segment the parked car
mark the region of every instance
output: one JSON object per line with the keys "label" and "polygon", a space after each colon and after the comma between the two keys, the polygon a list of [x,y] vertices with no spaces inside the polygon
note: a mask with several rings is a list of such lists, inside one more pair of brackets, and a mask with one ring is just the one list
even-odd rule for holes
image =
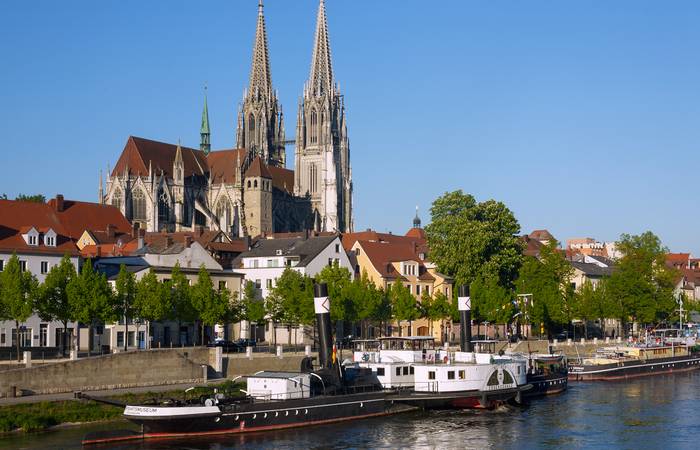
{"label": "parked car", "polygon": [[236,339],[235,343],[240,346],[244,351],[246,347],[255,347],[256,345],[256,340],[254,339],[247,339],[241,338],[237,340]]}
{"label": "parked car", "polygon": [[244,351],[246,347],[241,347],[237,342],[225,340],[221,340],[219,339],[207,345],[209,347],[222,347],[223,352],[229,353],[232,352],[237,352]]}

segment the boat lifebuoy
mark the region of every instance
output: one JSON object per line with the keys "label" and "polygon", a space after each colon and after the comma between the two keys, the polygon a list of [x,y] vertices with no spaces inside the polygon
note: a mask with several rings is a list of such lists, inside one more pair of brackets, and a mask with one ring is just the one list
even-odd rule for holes
{"label": "boat lifebuoy", "polygon": [[444,356],[443,361],[445,363],[447,363],[449,360],[448,356]]}
{"label": "boat lifebuoy", "polygon": [[362,361],[365,362],[369,361],[370,357],[371,356],[367,353],[363,353],[362,357]]}

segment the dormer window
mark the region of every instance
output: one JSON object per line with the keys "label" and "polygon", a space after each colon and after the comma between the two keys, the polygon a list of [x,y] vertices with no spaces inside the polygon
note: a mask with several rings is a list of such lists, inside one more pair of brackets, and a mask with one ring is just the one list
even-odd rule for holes
{"label": "dormer window", "polygon": [[32,246],[38,245],[38,236],[34,235],[28,235],[28,245],[34,245]]}
{"label": "dormer window", "polygon": [[32,227],[24,233],[22,235],[27,245],[32,246],[38,246],[39,244],[39,233],[37,229],[33,227]]}
{"label": "dormer window", "polygon": [[50,229],[44,233],[44,244],[45,246],[54,247],[56,246],[57,239],[57,235],[54,230]]}

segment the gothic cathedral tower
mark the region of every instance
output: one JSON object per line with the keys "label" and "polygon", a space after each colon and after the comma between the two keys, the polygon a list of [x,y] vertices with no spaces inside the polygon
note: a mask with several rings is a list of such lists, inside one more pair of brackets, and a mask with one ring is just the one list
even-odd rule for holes
{"label": "gothic cathedral tower", "polygon": [[298,109],[296,144],[295,187],[295,195],[302,197],[309,196],[321,231],[330,231],[351,232],[353,227],[352,210],[352,177],[349,158],[349,142],[347,134],[344,100],[338,86],[334,84],[332,66],[330,43],[328,33],[324,1],[320,0],[311,66],[310,77],[305,85],[302,99]]}
{"label": "gothic cathedral tower", "polygon": [[283,117],[276,93],[273,89],[272,84],[268,49],[262,0],[259,0],[258,11],[258,16],[249,87],[244,93],[243,104],[239,107],[237,131],[237,147],[249,150],[248,164],[257,155],[262,157],[265,163],[284,167],[286,159],[284,145],[285,138]]}

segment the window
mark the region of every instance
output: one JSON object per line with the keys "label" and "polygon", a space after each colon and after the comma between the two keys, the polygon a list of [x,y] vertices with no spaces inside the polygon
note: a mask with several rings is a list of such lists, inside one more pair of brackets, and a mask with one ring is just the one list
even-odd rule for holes
{"label": "window", "polygon": [[20,268],[21,272],[25,272],[27,269],[27,262],[24,260],[20,260]]}
{"label": "window", "polygon": [[266,282],[266,288],[268,289],[272,289],[272,284],[273,280],[271,279],[267,279]]}
{"label": "window", "polygon": [[427,295],[430,295],[430,286],[428,285],[425,286],[425,291]]}
{"label": "window", "polygon": [[435,380],[436,376],[435,378],[435,371],[429,371],[428,374],[428,379],[431,380]]}
{"label": "window", "polygon": [[4,270],[4,260],[0,260],[0,272]]}
{"label": "window", "polygon": [[338,253],[340,252],[340,244],[335,244],[335,252]]}
{"label": "window", "polygon": [[128,346],[132,347],[135,346],[135,332],[133,331],[129,331],[128,334]]}
{"label": "window", "polygon": [[397,376],[401,376],[402,368],[400,367],[396,367],[395,371]]}
{"label": "window", "polygon": [[0,344],[6,344],[6,332],[5,328],[1,328],[3,329],[0,329]]}
{"label": "window", "polygon": [[247,188],[251,188],[251,183],[249,179],[247,182]]}
{"label": "window", "polygon": [[227,282],[225,281],[218,281],[219,291],[221,291],[227,288]]}
{"label": "window", "polygon": [[137,220],[146,220],[146,199],[145,195],[142,190],[137,188],[134,191],[132,195],[132,219]]}
{"label": "window", "polygon": [[[384,376],[385,374],[385,368],[381,367],[380,367],[376,369],[377,376]],[[2,336],[3,340],[3,344],[4,342],[4,332],[3,332]]]}
{"label": "window", "polygon": [[35,235],[29,235],[28,238],[28,245],[37,245],[37,236]]}
{"label": "window", "polygon": [[255,131],[255,118],[253,114],[251,113],[248,118],[248,124],[250,135],[251,135],[250,138],[252,140],[253,135]]}
{"label": "window", "polygon": [[48,346],[48,324],[42,323],[44,324],[40,324],[40,328],[39,345],[40,347],[44,347]]}
{"label": "window", "polygon": [[311,143],[316,143],[318,140],[318,118],[317,114],[315,110],[312,110],[311,115],[311,128],[310,139]]}
{"label": "window", "polygon": [[355,254],[358,255],[362,254],[361,253],[361,251],[360,247],[357,247],[355,250]]}
{"label": "window", "polygon": [[158,193],[158,218],[159,222],[168,222],[170,218],[170,204],[169,199],[165,191],[161,188]]}
{"label": "window", "polygon": [[448,380],[454,380],[455,378],[455,372],[453,371],[449,371],[448,370],[447,375]]}
{"label": "window", "polygon": [[416,285],[416,295],[420,295],[421,291],[421,287],[420,285]]}
{"label": "window", "polygon": [[253,268],[258,268],[259,266],[259,261],[256,259],[254,259],[253,262]]}
{"label": "window", "polygon": [[260,289],[261,287],[261,281],[260,279],[256,279],[255,281],[255,285],[256,289]]}
{"label": "window", "polygon": [[118,331],[117,334],[117,347],[121,348],[124,344],[124,332],[122,331]]}
{"label": "window", "polygon": [[117,188],[113,194],[111,202],[112,206],[116,207],[116,208],[121,210],[122,200],[122,194],[121,190]]}
{"label": "window", "polygon": [[276,266],[275,262],[276,261],[272,259],[268,259],[267,262],[267,267],[269,268],[274,267]]}
{"label": "window", "polygon": [[406,366],[404,367],[403,368],[403,375],[405,376],[409,375],[409,368],[410,367]]}
{"label": "window", "polygon": [[48,261],[41,261],[41,274],[45,274],[48,273],[49,265]]}
{"label": "window", "polygon": [[51,236],[46,236],[45,239],[45,245],[54,247],[55,245],[55,237]]}
{"label": "window", "polygon": [[332,258],[328,258],[328,266],[333,266],[333,263],[334,259]]}
{"label": "window", "polygon": [[410,366],[410,375],[414,375],[414,366]]}
{"label": "window", "polygon": [[254,180],[253,187],[256,188],[258,187],[258,183],[257,180]]}
{"label": "window", "polygon": [[[460,370],[458,374],[459,374],[459,379],[464,379],[466,378],[465,371],[466,370]],[[519,367],[518,368],[519,370]]]}

